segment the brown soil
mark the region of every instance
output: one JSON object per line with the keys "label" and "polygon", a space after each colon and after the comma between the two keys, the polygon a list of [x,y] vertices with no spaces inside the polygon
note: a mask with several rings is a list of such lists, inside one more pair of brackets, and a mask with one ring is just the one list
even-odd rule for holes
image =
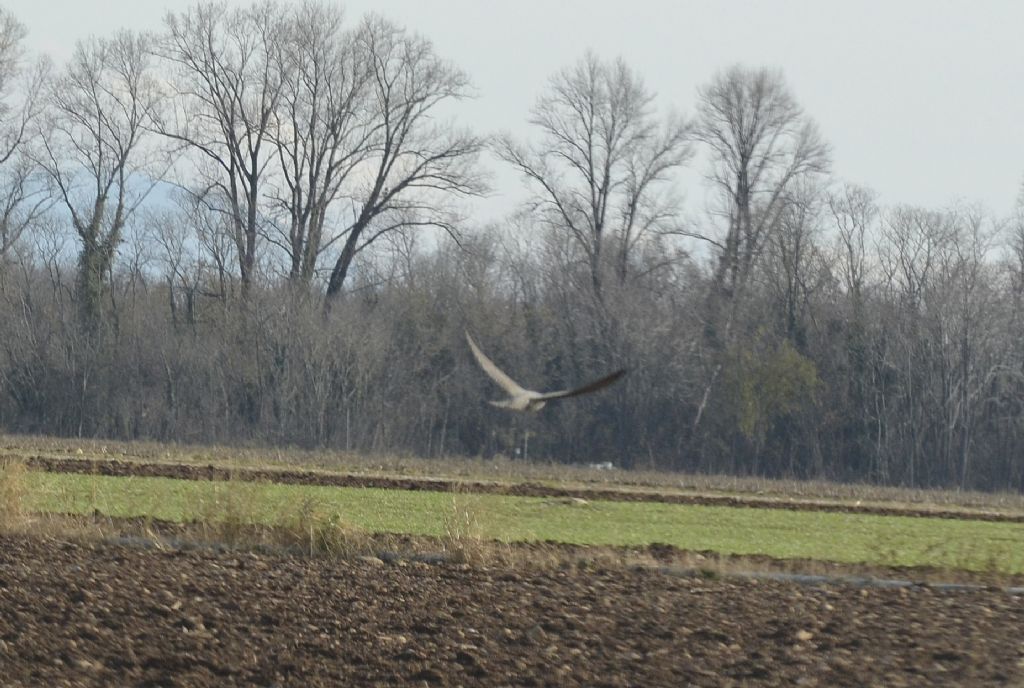
{"label": "brown soil", "polygon": [[158,550],[0,535],[0,685],[150,686],[525,685],[541,686],[904,685],[1018,685],[1024,673],[1024,599],[995,591],[942,592],[925,587],[900,590],[802,586],[780,583],[681,579],[641,570],[537,570],[418,564],[387,564],[375,559],[347,561],[233,552]]}
{"label": "brown soil", "polygon": [[58,458],[43,456],[23,457],[8,454],[0,459],[24,461],[29,468],[46,471],[121,476],[163,477],[190,480],[220,480],[263,481],[290,484],[460,492],[553,498],[577,498],[591,500],[674,503],[681,504],[909,516],[1024,523],[1024,515],[986,511],[854,504],[850,503],[695,494],[680,494],[598,488],[567,488],[531,483],[504,483],[442,479],[336,474],[304,470],[239,468],[233,469],[217,466],[83,458]]}

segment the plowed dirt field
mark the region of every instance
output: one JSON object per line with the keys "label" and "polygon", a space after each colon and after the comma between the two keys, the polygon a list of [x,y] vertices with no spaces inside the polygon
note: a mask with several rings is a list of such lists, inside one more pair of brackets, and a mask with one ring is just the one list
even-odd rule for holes
{"label": "plowed dirt field", "polygon": [[383,562],[372,558],[347,561],[252,553],[166,550],[10,535],[0,537],[0,684],[7,686],[334,686],[349,685],[698,686],[753,685],[860,686],[1019,685],[1024,671],[1024,599],[996,590],[943,592],[925,587],[902,589],[802,586],[788,583],[684,579],[642,570],[536,570]]}

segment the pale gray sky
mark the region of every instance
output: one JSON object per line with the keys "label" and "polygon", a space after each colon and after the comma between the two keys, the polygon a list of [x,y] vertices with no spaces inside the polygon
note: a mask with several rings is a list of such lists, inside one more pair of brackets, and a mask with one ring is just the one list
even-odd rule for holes
{"label": "pale gray sky", "polygon": [[[470,73],[480,97],[460,108],[461,120],[481,131],[508,129],[525,135],[529,109],[553,72],[576,61],[588,47],[603,57],[623,56],[658,94],[660,105],[693,113],[696,89],[721,68],[737,62],[781,68],[796,98],[815,119],[834,150],[834,171],[839,177],[874,187],[885,201],[939,207],[957,199],[980,202],[999,215],[1009,213],[1024,177],[1024,6],[1015,0],[775,0],[686,1],[678,0],[508,0],[350,0],[344,4],[352,21],[372,9],[424,34],[435,42],[438,51]],[[162,0],[8,0],[4,3],[30,28],[29,46],[62,60],[76,39],[92,34],[103,35],[118,27],[158,28],[166,8],[182,9],[191,3]],[[503,173],[497,180],[505,200],[519,193],[517,178]],[[686,195],[703,198],[703,190],[695,180]]]}

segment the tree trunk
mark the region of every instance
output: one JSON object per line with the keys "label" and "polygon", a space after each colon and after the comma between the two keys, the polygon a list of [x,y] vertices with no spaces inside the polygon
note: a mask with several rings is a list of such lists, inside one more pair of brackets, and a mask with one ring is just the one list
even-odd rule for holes
{"label": "tree trunk", "polygon": [[325,307],[329,309],[331,304],[340,292],[355,256],[359,238],[366,223],[360,222],[353,226],[346,241],[341,253],[332,270],[327,287]]}

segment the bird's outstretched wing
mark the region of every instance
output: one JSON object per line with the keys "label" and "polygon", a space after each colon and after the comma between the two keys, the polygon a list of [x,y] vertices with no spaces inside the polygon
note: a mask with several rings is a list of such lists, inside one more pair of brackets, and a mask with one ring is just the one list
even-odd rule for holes
{"label": "bird's outstretched wing", "polygon": [[595,391],[614,383],[626,373],[626,369],[622,369],[588,384],[574,389],[550,392],[542,394],[537,398],[540,400],[550,400],[571,397]]}
{"label": "bird's outstretched wing", "polygon": [[496,366],[478,347],[467,331],[466,338],[475,358],[483,370],[499,385],[511,396],[514,397],[524,394],[528,391],[519,385]]}

